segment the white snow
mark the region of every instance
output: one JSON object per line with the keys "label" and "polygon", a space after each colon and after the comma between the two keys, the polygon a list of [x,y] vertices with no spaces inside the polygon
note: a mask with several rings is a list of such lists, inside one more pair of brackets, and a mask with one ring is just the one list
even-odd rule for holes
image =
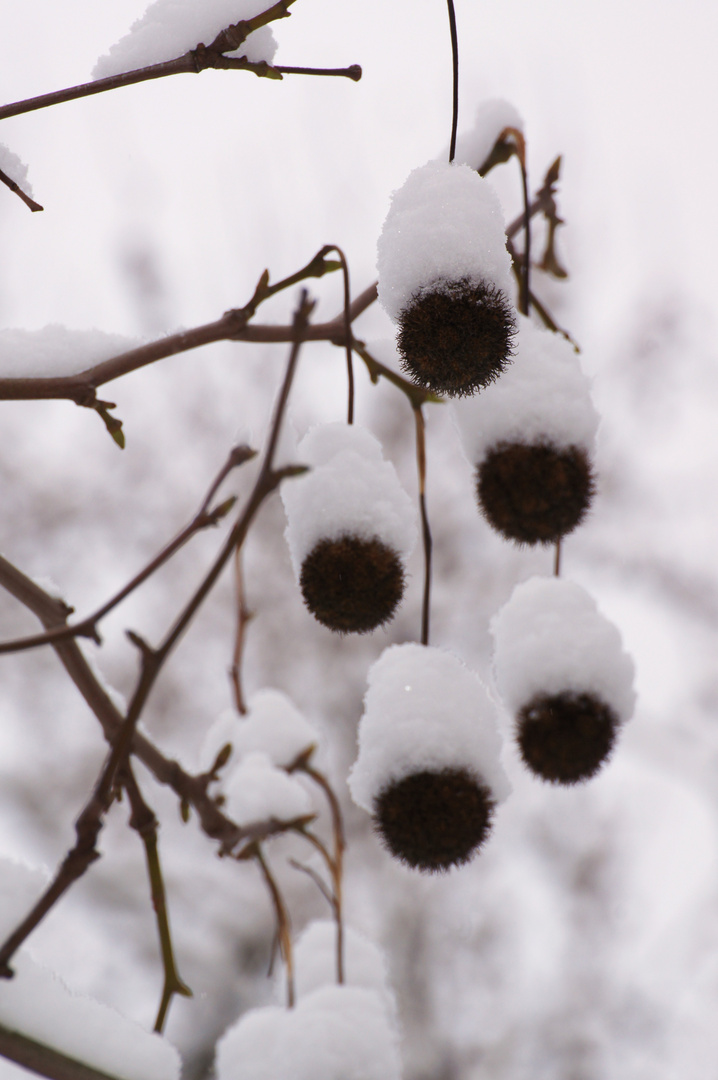
{"label": "white snow", "polygon": [[217,1047],[216,1068],[218,1080],[399,1080],[401,1073],[397,1034],[388,1017],[382,999],[370,989],[344,986],[322,987],[299,999],[294,1009],[286,1010],[273,1006],[247,1012],[221,1039]]}
{"label": "white snow", "polygon": [[0,330],[0,377],[39,377],[77,374],[101,362],[135,348],[140,342],[130,338],[94,329],[72,330],[60,324],[50,324],[39,330],[31,331],[13,328]]}
{"label": "white snow", "polygon": [[514,359],[498,380],[482,390],[480,395],[454,402],[453,407],[466,455],[472,465],[477,465],[490,450],[502,442],[531,443],[550,443],[558,447],[578,446],[593,454],[599,418],[591,398],[589,379],[582,370],[580,359],[570,343],[560,335],[538,327],[525,317],[519,316]]}
{"label": "white snow", "polygon": [[[71,992],[55,974],[36,963],[23,949],[12,960],[14,979],[0,981],[0,1024],[96,1068],[125,1080],[174,1080],[179,1076],[180,1058],[176,1050],[167,1040],[144,1029],[98,1001]],[[0,939],[4,939],[26,915],[47,886],[46,873],[3,858],[0,862]]]}
{"label": "white snow", "polygon": [[464,278],[474,281],[489,281],[511,297],[510,260],[506,246],[504,219],[498,197],[489,183],[468,166],[438,162],[430,162],[413,171],[399,190],[394,193],[378,244],[378,297],[387,314],[395,321],[415,294],[442,281],[454,281]]}
{"label": "white snow", "polygon": [[389,781],[397,781],[417,770],[439,770],[448,767],[469,769],[490,788],[494,799],[501,802],[509,793],[509,784],[500,761],[501,743],[498,731],[496,709],[480,679],[449,652],[437,648],[408,643],[388,647],[370,669],[363,716],[358,731],[359,754],[349,776],[349,786],[354,802],[372,813],[375,798]]}
{"label": "white snow", "polygon": [[513,128],[523,132],[523,121],[514,106],[504,99],[490,99],[481,103],[476,112],[474,124],[470,130],[459,133],[457,137],[454,161],[458,164],[465,164],[475,170],[480,169],[490,154],[501,133],[507,128]]}
{"label": "white snow", "polygon": [[404,560],[411,554],[417,539],[416,511],[413,503],[401,486],[392,462],[384,461],[380,443],[369,431],[357,425],[332,423],[313,427],[300,443],[297,452],[298,462],[312,466],[308,473],[283,483],[280,490],[288,522],[286,534],[295,573],[298,577],[305,557],[321,539],[335,540],[346,533],[368,540],[376,537],[389,546]]}
{"label": "white snow", "polygon": [[[92,73],[94,80],[177,58],[200,44],[210,45],[219,32],[234,23],[252,18],[272,6],[271,0],[155,0],[147,8],[143,16],[133,23],[128,33],[109,49],[109,53],[99,59]],[[270,25],[253,32],[237,52],[226,55],[246,56],[252,61],[266,60],[271,63],[277,47]]]}
{"label": "white snow", "polygon": [[260,752],[253,752],[244,757],[227,778],[222,790],[226,797],[226,812],[240,827],[271,820],[290,821],[313,813],[309,794],[299,781],[273,765],[268,755]]}
{"label": "white snow", "polygon": [[[322,986],[336,984],[337,974],[336,948],[337,944],[336,923],[331,920],[315,920],[307,926],[295,944],[294,954],[295,968],[295,987],[298,997],[303,997]],[[393,1018],[396,1014],[396,1003],[394,995],[388,984],[388,971],[384,955],[377,945],[352,927],[344,925],[344,977],[346,985],[373,990],[383,999],[387,1013]]]}
{"label": "white snow", "polygon": [[235,762],[244,755],[257,751],[266,753],[276,767],[287,768],[311,747],[319,743],[319,732],[307,721],[284,693],[274,689],[263,689],[254,694],[248,702],[247,716],[241,716],[234,710],[227,710],[221,714],[209,730],[204,740],[200,754],[200,770],[205,771],[211,768],[218,753],[226,743],[231,743],[233,749],[227,763]]}
{"label": "white snow", "polygon": [[33,193],[32,188],[27,178],[28,168],[17,155],[4,144],[0,142],[0,169],[21,188],[24,193],[31,197]]}
{"label": "white snow", "polygon": [[559,578],[534,577],[516,587],[510,599],[492,620],[491,627],[495,642],[494,669],[499,692],[510,711],[515,714],[537,694],[593,693],[611,707],[621,724],[631,717],[635,704],[633,661],[623,649],[620,635],[616,627],[600,613],[593,598],[578,584]]}

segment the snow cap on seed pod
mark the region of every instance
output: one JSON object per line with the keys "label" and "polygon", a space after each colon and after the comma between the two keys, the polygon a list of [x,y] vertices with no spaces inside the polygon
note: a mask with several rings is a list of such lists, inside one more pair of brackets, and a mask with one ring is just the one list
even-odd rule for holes
{"label": "snow cap on seed pod", "polygon": [[623,649],[619,630],[600,612],[591,596],[580,585],[557,578],[534,577],[516,587],[509,600],[493,619],[491,626],[495,644],[494,669],[498,691],[516,723],[515,732],[522,758],[531,770],[548,781],[571,784],[591,777],[609,757],[621,725],[632,715],[635,704],[633,661]]}
{"label": "snow cap on seed pod", "polygon": [[284,482],[280,488],[288,522],[286,533],[293,565],[307,607],[322,624],[338,632],[368,632],[391,619],[403,595],[405,562],[417,541],[415,506],[400,484],[393,464],[383,459],[381,445],[373,435],[361,426],[332,423],[312,428],[297,448],[298,461],[311,467],[307,473]]}
{"label": "snow cap on seed pod", "polygon": [[467,457],[476,470],[477,495],[481,510],[491,525],[507,538],[522,543],[552,543],[573,530],[584,518],[595,490],[591,463],[599,419],[591,399],[590,383],[571,344],[559,335],[536,327],[528,318],[520,317],[513,362],[499,381],[476,399],[454,403],[454,411]]}
{"label": "snow cap on seed pod", "polygon": [[522,132],[524,125],[520,115],[512,104],[503,99],[490,99],[481,103],[477,108],[473,128],[458,134],[454,159],[456,164],[465,164],[477,171],[487,162],[499,138],[505,130],[510,128]]}
{"label": "snow cap on seed pod", "polygon": [[432,162],[414,170],[394,196],[378,243],[378,295],[381,304],[398,327],[397,345],[405,371],[416,383],[432,391],[460,396],[472,394],[497,378],[510,362],[515,321],[511,295],[510,259],[507,251],[504,222],[499,200],[489,183],[467,165]]}
{"label": "snow cap on seed pod", "polygon": [[369,671],[364,711],[358,731],[359,754],[348,778],[353,801],[372,814],[375,828],[389,852],[413,868],[441,871],[468,861],[488,835],[494,806],[509,794],[508,781],[499,759],[501,747],[495,708],[479,678],[448,651],[411,643],[388,647]]}
{"label": "snow cap on seed pod", "polygon": [[224,764],[232,764],[248,753],[259,751],[267,754],[274,765],[283,768],[288,768],[319,743],[319,732],[309,723],[285,694],[275,689],[265,688],[256,693],[249,699],[246,716],[241,716],[233,709],[225,710],[208,730],[200,752],[200,770],[205,771],[211,769],[220,751],[229,744],[232,748]]}
{"label": "snow cap on seed pod", "polygon": [[401,1069],[397,1033],[378,994],[368,989],[343,985],[322,987],[300,998],[293,1009],[271,1006],[246,1012],[225,1034],[217,1046],[216,1069],[218,1080],[400,1080]]}

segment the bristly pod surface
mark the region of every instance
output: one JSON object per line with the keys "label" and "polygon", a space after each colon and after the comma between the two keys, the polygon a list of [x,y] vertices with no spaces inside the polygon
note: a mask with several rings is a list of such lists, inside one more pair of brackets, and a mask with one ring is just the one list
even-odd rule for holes
{"label": "bristly pod surface", "polygon": [[467,862],[488,838],[495,806],[506,797],[510,788],[500,761],[501,742],[497,727],[496,711],[482,682],[453,655],[437,648],[404,643],[387,648],[369,672],[364,712],[358,732],[359,753],[348,780],[353,800],[372,815],[375,830],[389,852],[411,868],[426,871],[443,871]]}
{"label": "bristly pod surface", "polygon": [[596,488],[592,463],[598,419],[590,394],[590,385],[572,346],[561,336],[534,326],[528,319],[521,317],[514,361],[500,381],[475,400],[456,403],[455,412],[466,454],[476,471],[476,493],[480,509],[490,525],[507,539],[526,544],[552,544],[575,529],[586,517]]}
{"label": "bristly pod surface", "polygon": [[415,383],[433,392],[457,396],[471,395],[495,380],[510,363],[516,318],[511,300],[510,262],[499,200],[488,182],[467,166],[432,161],[412,172],[401,189],[395,192],[378,244],[378,295],[381,304],[398,327],[397,345],[404,370]]}
{"label": "bristly pod surface", "polygon": [[311,467],[306,474],[283,482],[281,491],[288,522],[286,533],[295,572],[307,608],[323,626],[341,633],[371,631],[391,620],[404,594],[405,564],[416,542],[416,509],[400,484],[393,464],[384,460],[379,442],[369,431],[356,425],[336,423],[313,427],[297,448],[298,461]]}
{"label": "bristly pod surface", "polygon": [[536,776],[553,783],[572,784],[588,779],[598,771],[610,756],[622,724],[632,715],[635,704],[633,661],[623,649],[618,629],[598,610],[595,602],[580,585],[560,579],[535,577],[517,587],[509,600],[491,622],[495,644],[494,669],[498,690],[514,720],[514,733],[523,762]]}

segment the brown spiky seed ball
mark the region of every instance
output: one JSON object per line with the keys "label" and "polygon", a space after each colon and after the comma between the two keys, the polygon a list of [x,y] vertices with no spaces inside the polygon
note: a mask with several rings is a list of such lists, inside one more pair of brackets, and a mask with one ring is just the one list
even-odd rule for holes
{"label": "brown spiky seed ball", "polygon": [[518,717],[517,738],[522,758],[528,767],[541,778],[554,783],[573,784],[592,777],[608,759],[615,742],[619,725],[616,715],[608,705],[593,694],[563,692],[555,695],[539,695],[521,710]]}
{"label": "brown spiky seed ball", "polygon": [[595,484],[590,463],[585,450],[576,446],[559,448],[547,443],[502,443],[488,453],[477,469],[477,494],[480,507],[491,526],[508,539],[527,544],[552,543],[574,530],[585,517],[595,491]]}
{"label": "brown spiky seed ball", "polygon": [[375,828],[390,853],[412,868],[428,871],[441,871],[466,863],[488,836],[494,803],[489,790],[468,770],[461,768],[446,768],[439,771],[423,771],[411,774],[385,787],[375,801],[373,819]]}
{"label": "brown spiky seed ball", "polygon": [[371,631],[390,620],[402,598],[404,589],[404,573],[401,560],[394,550],[377,538],[368,540],[352,535],[344,535],[337,539],[320,541],[305,558],[301,568],[300,585],[305,604],[319,622],[333,631],[363,633]]}
{"label": "brown spiky seed ball", "polygon": [[397,344],[404,370],[415,383],[433,392],[456,396],[470,395],[491,383],[500,375],[510,361],[516,327],[512,306],[504,293],[490,282],[462,280],[441,282],[416,294],[399,316]]}

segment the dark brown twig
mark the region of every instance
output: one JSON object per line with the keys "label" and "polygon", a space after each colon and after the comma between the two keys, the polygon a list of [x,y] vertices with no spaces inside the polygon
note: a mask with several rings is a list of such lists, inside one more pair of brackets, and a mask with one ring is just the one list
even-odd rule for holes
{"label": "dark brown twig", "polygon": [[0,1055],[14,1062],[29,1071],[52,1080],[118,1080],[108,1074],[18,1032],[0,1025]]}
{"label": "dark brown twig", "polygon": [[459,86],[458,38],[455,13],[453,0],[447,0],[452,54],[452,120],[449,157],[449,163],[453,162],[455,155],[458,122]]}
{"label": "dark brown twig", "polygon": [[173,996],[177,994],[191,998],[192,992],[178,974],[170,930],[165,891],[158,849],[158,823],[155,815],[143,798],[131,768],[127,765],[123,778],[123,787],[127,793],[131,809],[130,825],[140,836],[145,849],[152,905],[156,917],[164,974],[164,984],[154,1030],[160,1034],[163,1030],[166,1018]]}
{"label": "dark brown twig", "polygon": [[44,211],[44,207],[35,201],[21,189],[19,185],[13,180],[0,168],[0,181],[4,184],[24,202],[32,212]]}
{"label": "dark brown twig", "polygon": [[[0,400],[35,400],[66,399],[86,407],[94,407],[96,389],[100,386],[165,358],[209,344],[225,340],[267,343],[288,343],[294,340],[293,325],[248,325],[258,302],[254,298],[245,308],[229,310],[218,321],[172,335],[104,361],[78,374],[65,376],[0,378]],[[304,341],[321,340],[343,345],[345,340],[344,315],[343,311],[331,321],[307,327]],[[269,296],[309,276],[321,276],[334,266],[327,267],[316,255],[304,270],[267,289]],[[376,282],[362,292],[351,304],[350,313],[352,322],[376,300]]]}
{"label": "dark brown twig", "polygon": [[209,503],[230,471],[254,457],[256,452],[243,444],[232,449],[227,460],[213,482],[199,510],[191,522],[141,571],[114,596],[89,616],[71,625],[64,624],[44,633],[8,642],[0,642],[0,655],[27,650],[45,645],[53,645],[57,642],[72,637],[88,637],[100,644],[100,639],[97,624],[171,558],[194,535],[205,528],[217,525],[234,506],[234,498],[226,500],[212,511]]}
{"label": "dark brown twig", "polygon": [[247,625],[253,617],[253,613],[249,611],[246,605],[242,566],[242,550],[238,546],[235,550],[235,599],[237,620],[232,665],[230,671],[236,709],[242,716],[248,712],[242,688],[241,670]]}
{"label": "dark brown twig", "polygon": [[429,644],[430,624],[430,603],[432,568],[432,538],[428,516],[426,501],[426,467],[425,424],[422,410],[419,406],[414,408],[414,414],[416,426],[416,444],[420,513],[422,525],[422,534],[424,553],[424,583],[422,607],[421,642],[424,646]]}

